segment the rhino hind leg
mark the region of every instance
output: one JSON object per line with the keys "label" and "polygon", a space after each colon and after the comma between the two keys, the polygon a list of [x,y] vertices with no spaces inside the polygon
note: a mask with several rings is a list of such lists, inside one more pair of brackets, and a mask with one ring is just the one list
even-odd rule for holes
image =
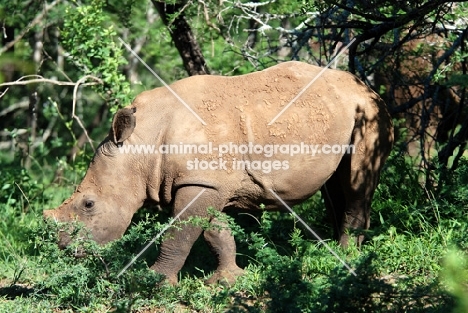
{"label": "rhino hind leg", "polygon": [[367,171],[361,166],[352,163],[360,162],[359,157],[346,155],[342,160],[336,171],[321,189],[327,210],[327,215],[333,226],[334,232],[334,238],[339,241],[340,245],[344,247],[348,246],[353,237],[359,246],[365,238],[361,230],[367,230],[370,225],[370,210],[373,193],[377,184],[379,174],[371,171]]}
{"label": "rhino hind leg", "polygon": [[335,232],[335,236],[339,241],[340,245],[345,247],[350,243],[351,237],[355,238],[358,245],[362,243],[364,236],[363,230],[369,229],[370,225],[370,216],[371,204],[374,193],[379,181],[381,169],[391,150],[393,137],[376,126],[377,121],[373,121],[367,124],[368,132],[363,135],[362,128],[357,128],[352,141],[356,148],[357,152],[344,155],[336,171],[322,189],[325,193],[325,201],[328,211],[332,213]]}
{"label": "rhino hind leg", "polygon": [[342,232],[342,227],[343,223],[344,211],[346,207],[346,201],[344,192],[341,183],[339,179],[339,174],[335,174],[322,186],[321,190],[322,196],[324,200],[327,212],[327,221],[332,225],[333,229],[333,238],[339,242]]}
{"label": "rhino hind leg", "polygon": [[227,223],[216,218],[211,219],[211,227],[209,230],[205,230],[204,237],[211,249],[218,259],[218,267],[214,274],[205,282],[208,284],[221,283],[231,285],[235,283],[236,278],[245,272],[236,264],[236,246],[234,238]]}

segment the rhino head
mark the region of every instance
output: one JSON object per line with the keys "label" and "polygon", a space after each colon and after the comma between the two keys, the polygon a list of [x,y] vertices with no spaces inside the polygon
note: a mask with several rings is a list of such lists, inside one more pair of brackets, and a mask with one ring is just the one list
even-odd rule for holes
{"label": "rhino head", "polygon": [[[101,245],[121,237],[129,225],[133,215],[146,198],[145,185],[140,175],[135,175],[135,171],[142,170],[131,156],[120,154],[117,146],[130,137],[136,125],[134,114],[136,108],[126,108],[118,111],[114,117],[109,135],[98,147],[84,178],[74,193],[57,208],[52,210],[44,210],[43,214],[44,218],[51,218],[59,222],[67,222],[78,221],[84,224],[85,228],[91,233],[93,239]],[[61,231],[59,235],[59,245],[62,249],[69,244],[71,240],[67,232]]]}

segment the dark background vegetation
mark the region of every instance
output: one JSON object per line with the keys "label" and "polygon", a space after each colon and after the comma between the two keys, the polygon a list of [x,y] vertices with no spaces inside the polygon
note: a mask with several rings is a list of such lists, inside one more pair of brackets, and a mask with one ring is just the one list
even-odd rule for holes
{"label": "dark background vegetation", "polygon": [[[396,1],[374,0],[338,1],[150,1],[116,0],[50,1],[0,0],[0,224],[0,311],[106,312],[110,310],[150,312],[360,312],[449,312],[467,312],[468,184],[468,163],[465,152],[468,137],[467,58],[468,4],[463,1]],[[234,215],[240,263],[248,272],[235,286],[204,287],[203,280],[215,267],[202,241],[196,244],[176,287],[159,286],[159,277],[146,269],[158,251],[153,248],[120,279],[115,274],[167,223],[167,217],[148,208],[141,211],[123,239],[104,247],[86,243],[92,257],[78,260],[71,257],[73,250],[59,251],[54,243],[57,225],[46,225],[41,218],[42,209],[55,207],[70,195],[83,176],[94,149],[107,133],[112,115],[118,108],[129,104],[139,92],[162,85],[121,43],[119,38],[130,45],[148,65],[169,83],[190,75],[238,75],[260,70],[286,60],[296,60],[336,68],[354,73],[383,97],[394,119],[397,143],[384,170],[382,180],[374,198],[371,229],[363,247],[344,250],[329,242],[359,275],[350,275],[333,256],[298,226],[297,222],[288,214]],[[294,210],[327,239],[331,230],[324,222],[323,202],[318,195]],[[343,48],[354,39],[348,50]]]}

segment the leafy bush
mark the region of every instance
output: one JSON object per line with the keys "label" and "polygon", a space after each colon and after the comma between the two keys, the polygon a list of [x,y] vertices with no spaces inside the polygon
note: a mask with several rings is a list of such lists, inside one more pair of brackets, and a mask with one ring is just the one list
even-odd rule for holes
{"label": "leafy bush", "polygon": [[[33,285],[33,291],[21,292],[25,299],[0,300],[0,308],[11,308],[12,301],[24,310],[30,309],[32,300],[45,310],[91,312],[143,310],[173,312],[188,310],[197,310],[203,312],[393,312],[397,311],[418,312],[446,312],[460,306],[457,313],[464,310],[465,275],[466,267],[460,258],[446,253],[452,245],[466,250],[468,239],[465,193],[466,162],[462,162],[458,171],[433,195],[422,189],[418,175],[403,156],[393,155],[384,171],[381,182],[374,198],[372,224],[368,239],[362,247],[340,248],[335,242],[329,241],[330,227],[323,225],[325,210],[319,195],[294,209],[309,225],[323,233],[328,244],[354,269],[357,277],[348,272],[340,262],[306,232],[291,215],[277,212],[243,213],[226,218],[235,235],[238,247],[238,261],[247,271],[234,286],[204,286],[203,281],[215,268],[215,264],[207,259],[208,250],[202,240],[195,245],[180,276],[180,283],[174,287],[161,284],[161,277],[148,269],[156,257],[157,249],[152,248],[133,264],[121,277],[116,276],[137,252],[164,227],[167,217],[144,209],[136,215],[131,227],[121,239],[102,247],[87,239],[78,224],[72,234],[79,240],[64,250],[57,249],[57,231],[66,229],[64,225],[52,222],[40,223],[39,212],[34,205],[36,217],[25,211],[15,212],[17,217],[31,216],[25,222],[34,232],[23,231],[21,237],[15,237],[9,242],[17,242],[29,237],[32,244],[27,251],[17,250],[14,246],[3,250],[3,263],[11,267],[13,263],[18,264],[5,277],[13,282],[2,290],[9,296],[16,294],[12,288],[22,288],[19,281]],[[206,219],[194,219],[187,221],[205,228],[210,227]],[[74,258],[75,252],[85,250],[88,258]],[[52,201],[46,188],[43,194],[43,204]],[[21,227],[17,219],[11,219],[8,227]],[[220,214],[211,210],[211,214],[221,218]]]}
{"label": "leafy bush", "polygon": [[442,281],[446,286],[448,292],[454,296],[456,300],[456,305],[453,312],[458,313],[468,312],[468,257],[467,253],[456,249],[450,249],[444,259],[442,275]]}
{"label": "leafy bush", "polygon": [[123,51],[116,41],[117,34],[111,20],[111,15],[103,13],[103,9],[108,1],[96,0],[90,0],[87,4],[74,7],[69,7],[64,11],[67,17],[64,21],[63,31],[61,33],[63,40],[62,42],[65,48],[69,53],[69,57],[74,64],[86,75],[92,75],[101,78],[104,83],[97,86],[97,91],[103,98],[108,100],[115,112],[119,106],[126,105],[131,101],[131,91],[130,84],[121,72],[120,68],[128,62],[123,56]]}
{"label": "leafy bush", "polygon": [[[104,246],[100,246],[90,239],[81,225],[75,224],[71,228],[67,225],[50,221],[36,228],[34,232],[34,244],[41,252],[38,264],[44,271],[44,278],[35,285],[38,299],[54,299],[54,303],[61,308],[79,309],[91,312],[111,307],[124,310],[135,304],[141,305],[145,300],[157,294],[158,285],[161,281],[161,277],[149,269],[144,260],[137,260],[122,276],[117,277],[118,272],[133,258],[131,251],[135,251],[135,247],[140,247],[153,236],[160,226],[151,218],[147,217],[134,227],[121,239]],[[74,242],[62,251],[57,247],[57,237],[58,231],[69,230]],[[87,254],[82,258],[76,258],[76,252]]]}

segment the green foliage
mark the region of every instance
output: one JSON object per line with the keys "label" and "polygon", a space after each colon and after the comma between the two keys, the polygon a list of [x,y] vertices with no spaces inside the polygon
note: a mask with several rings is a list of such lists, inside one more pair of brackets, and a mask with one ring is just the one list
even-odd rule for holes
{"label": "green foliage", "polygon": [[452,74],[448,79],[446,82],[446,85],[450,87],[457,86],[461,86],[459,87],[464,88],[468,87],[468,75],[464,74]]}
{"label": "green foliage", "polygon": [[[126,263],[130,261],[132,256],[129,252],[142,245],[157,229],[153,219],[148,217],[141,221],[138,226],[133,228],[120,240],[103,247],[98,245],[90,239],[81,225],[77,224],[70,228],[66,225],[56,223],[51,221],[36,228],[32,234],[35,247],[41,251],[38,263],[45,276],[35,287],[38,299],[48,299],[52,298],[57,305],[63,308],[78,309],[83,312],[90,312],[107,309],[111,306],[119,310],[125,310],[134,305],[143,305],[146,299],[156,294],[161,277],[148,269],[146,263],[141,260],[136,261],[120,278],[116,276]],[[59,231],[68,231],[74,242],[64,250],[60,250],[57,245],[57,235]],[[84,258],[76,258],[77,251],[80,255],[86,254]]]}
{"label": "green foliage", "polygon": [[13,166],[8,167],[4,166],[5,175],[2,175],[0,182],[0,188],[1,192],[0,201],[8,206],[14,206],[19,208],[22,210],[26,210],[29,205],[29,201],[35,201],[35,199],[42,190],[43,184],[31,177],[27,170],[14,164]]}
{"label": "green foliage", "polygon": [[445,283],[450,294],[454,296],[456,300],[456,306],[453,311],[455,313],[459,313],[468,312],[468,256],[467,254],[455,249],[451,249],[444,258],[442,276],[442,281]]}
{"label": "green foliage", "polygon": [[[0,56],[0,68],[4,67],[5,66],[11,66],[11,64],[21,72],[25,74],[26,75],[30,75],[34,73],[34,64],[31,62],[12,57],[10,54],[5,54]],[[5,79],[4,75],[0,70],[0,84],[4,82]],[[1,12],[0,15],[1,17]]]}
{"label": "green foliage", "polygon": [[92,0],[86,5],[81,5],[74,7],[70,6],[65,11],[66,17],[63,28],[61,33],[63,37],[62,43],[68,52],[73,63],[86,75],[92,75],[100,77],[104,83],[96,88],[98,93],[114,107],[114,111],[120,106],[127,105],[132,98],[130,85],[125,77],[120,70],[121,66],[127,63],[126,59],[123,56],[123,51],[121,47],[117,42],[117,34],[111,21],[110,15],[104,13],[103,9],[107,1],[97,0]]}
{"label": "green foliage", "polygon": [[[156,257],[155,248],[146,253],[121,276],[116,276],[137,252],[165,226],[156,215],[140,214],[123,238],[102,247],[87,239],[86,232],[78,225],[71,229],[55,222],[39,223],[29,218],[28,227],[34,230],[6,241],[14,244],[3,250],[1,262],[10,268],[5,277],[14,283],[28,280],[35,290],[22,293],[28,297],[0,301],[0,308],[10,308],[12,301],[25,310],[35,301],[41,308],[85,312],[124,311],[162,308],[169,313],[184,309],[206,312],[237,312],[243,310],[254,312],[393,312],[397,311],[424,312],[451,311],[457,304],[458,312],[463,312],[466,289],[466,267],[460,252],[447,254],[451,246],[456,245],[465,249],[468,238],[466,211],[454,209],[466,206],[466,198],[463,194],[467,162],[463,160],[457,172],[440,191],[449,202],[429,195],[420,186],[417,173],[403,156],[395,154],[390,159],[375,197],[372,230],[369,234],[369,240],[359,249],[353,246],[343,250],[334,242],[326,241],[358,274],[355,278],[318,241],[307,239],[309,235],[290,214],[263,212],[259,215],[241,214],[234,218],[209,209],[211,216],[224,220],[232,227],[238,244],[238,260],[248,271],[234,286],[206,287],[202,282],[215,267],[197,263],[198,258],[205,264],[207,250],[196,245],[193,250],[197,256],[189,259],[186,267],[196,266],[193,271],[184,271],[177,286],[173,287],[160,284],[162,278],[148,269]],[[319,197],[314,197],[310,202],[294,208],[311,226],[329,234],[329,229],[319,225],[324,216],[323,203]],[[56,246],[58,230],[69,231],[77,240],[63,251]],[[187,222],[207,229],[211,227],[206,219],[193,218]],[[32,247],[21,250],[15,242],[29,238]],[[8,227],[20,227],[19,219],[12,219]],[[12,287],[5,287],[0,293],[14,294]],[[75,258],[75,253],[85,251],[86,258]],[[23,219],[29,213],[22,212],[15,215]]]}
{"label": "green foliage", "polygon": [[[209,209],[211,215],[224,220],[233,228],[238,246],[238,260],[248,272],[233,286],[206,287],[202,282],[214,269],[214,265],[205,268],[207,250],[197,245],[193,248],[195,257],[188,260],[186,267],[196,267],[193,271],[186,270],[181,274],[179,285],[173,287],[160,284],[162,278],[148,269],[156,257],[156,250],[151,248],[121,276],[116,276],[137,252],[165,226],[156,215],[140,214],[123,238],[102,247],[89,240],[79,224],[72,229],[53,222],[32,224],[34,231],[21,236],[30,238],[31,244],[29,261],[24,260],[25,249],[21,253],[13,247],[6,252],[16,251],[16,258],[2,259],[5,264],[21,262],[21,266],[12,269],[6,277],[16,283],[27,279],[34,288],[25,299],[0,300],[0,308],[10,308],[12,301],[25,310],[35,301],[39,307],[64,311],[93,312],[143,310],[163,310],[170,313],[185,310],[196,310],[204,312],[317,312],[393,312],[397,311],[420,312],[451,311],[457,305],[464,307],[463,293],[466,289],[465,267],[458,257],[444,256],[452,245],[462,246],[468,241],[467,220],[453,212],[436,212],[428,210],[427,206],[441,210],[447,204],[440,199],[428,198],[424,201],[425,190],[418,192],[418,175],[401,156],[393,155],[382,177],[382,182],[375,197],[373,223],[368,241],[359,249],[353,246],[344,250],[334,242],[326,241],[358,274],[355,278],[318,241],[307,239],[309,235],[290,214],[263,212],[259,215],[241,214],[233,218]],[[314,228],[319,228],[326,234],[329,228],[321,228],[320,221],[324,217],[322,200],[315,196],[310,202],[294,208]],[[465,185],[456,185],[465,180],[466,162],[459,169],[459,176],[453,176],[453,186],[443,191],[447,196],[458,195]],[[64,250],[59,250],[56,244],[58,230],[68,231],[78,240]],[[206,219],[195,218],[188,221],[206,229],[210,227]],[[406,184],[405,189],[414,193],[414,197],[407,196],[397,188],[397,184]],[[74,258],[75,253],[85,251],[86,258]],[[460,197],[456,206],[466,205],[466,198]],[[396,174],[412,170],[402,179]],[[11,286],[1,291],[13,294]],[[447,210],[454,210],[453,206],[446,206]],[[396,203],[395,196],[402,198]]]}
{"label": "green foliage", "polygon": [[[443,169],[440,170],[440,177],[441,185],[439,189],[439,197],[444,199],[454,205],[462,205],[468,201],[468,159],[462,157],[459,167],[453,171],[447,172]],[[458,192],[456,193],[453,192],[454,188],[456,188]],[[459,211],[463,213],[463,210]]]}
{"label": "green foliage", "polygon": [[440,173],[437,178],[440,185],[437,190],[429,190],[424,187],[422,180],[426,175],[422,170],[414,167],[410,158],[394,151],[389,159],[376,192],[374,199],[381,199],[374,206],[372,221],[380,221],[381,228],[371,227],[378,232],[384,230],[389,232],[393,229],[399,232],[408,232],[423,235],[427,233],[428,229],[436,228],[448,230],[446,241],[457,242],[460,246],[467,247],[466,236],[462,235],[467,231],[468,213],[464,207],[468,200],[466,184],[468,165],[465,158],[461,160],[459,168],[448,175],[443,168],[432,174]]}
{"label": "green foliage", "polygon": [[[28,229],[40,222],[31,217],[37,209],[42,207],[43,203],[47,201],[47,197],[44,197],[43,192],[46,182],[44,179],[33,176],[26,170],[15,163],[8,165],[2,165],[2,175],[0,175],[0,208],[1,212],[0,225],[0,241],[4,244],[0,244],[0,267],[5,268],[5,273],[0,273],[0,280],[9,270],[20,271],[24,263],[24,254],[31,250],[28,244]],[[2,261],[6,261],[8,263],[2,266]]]}

